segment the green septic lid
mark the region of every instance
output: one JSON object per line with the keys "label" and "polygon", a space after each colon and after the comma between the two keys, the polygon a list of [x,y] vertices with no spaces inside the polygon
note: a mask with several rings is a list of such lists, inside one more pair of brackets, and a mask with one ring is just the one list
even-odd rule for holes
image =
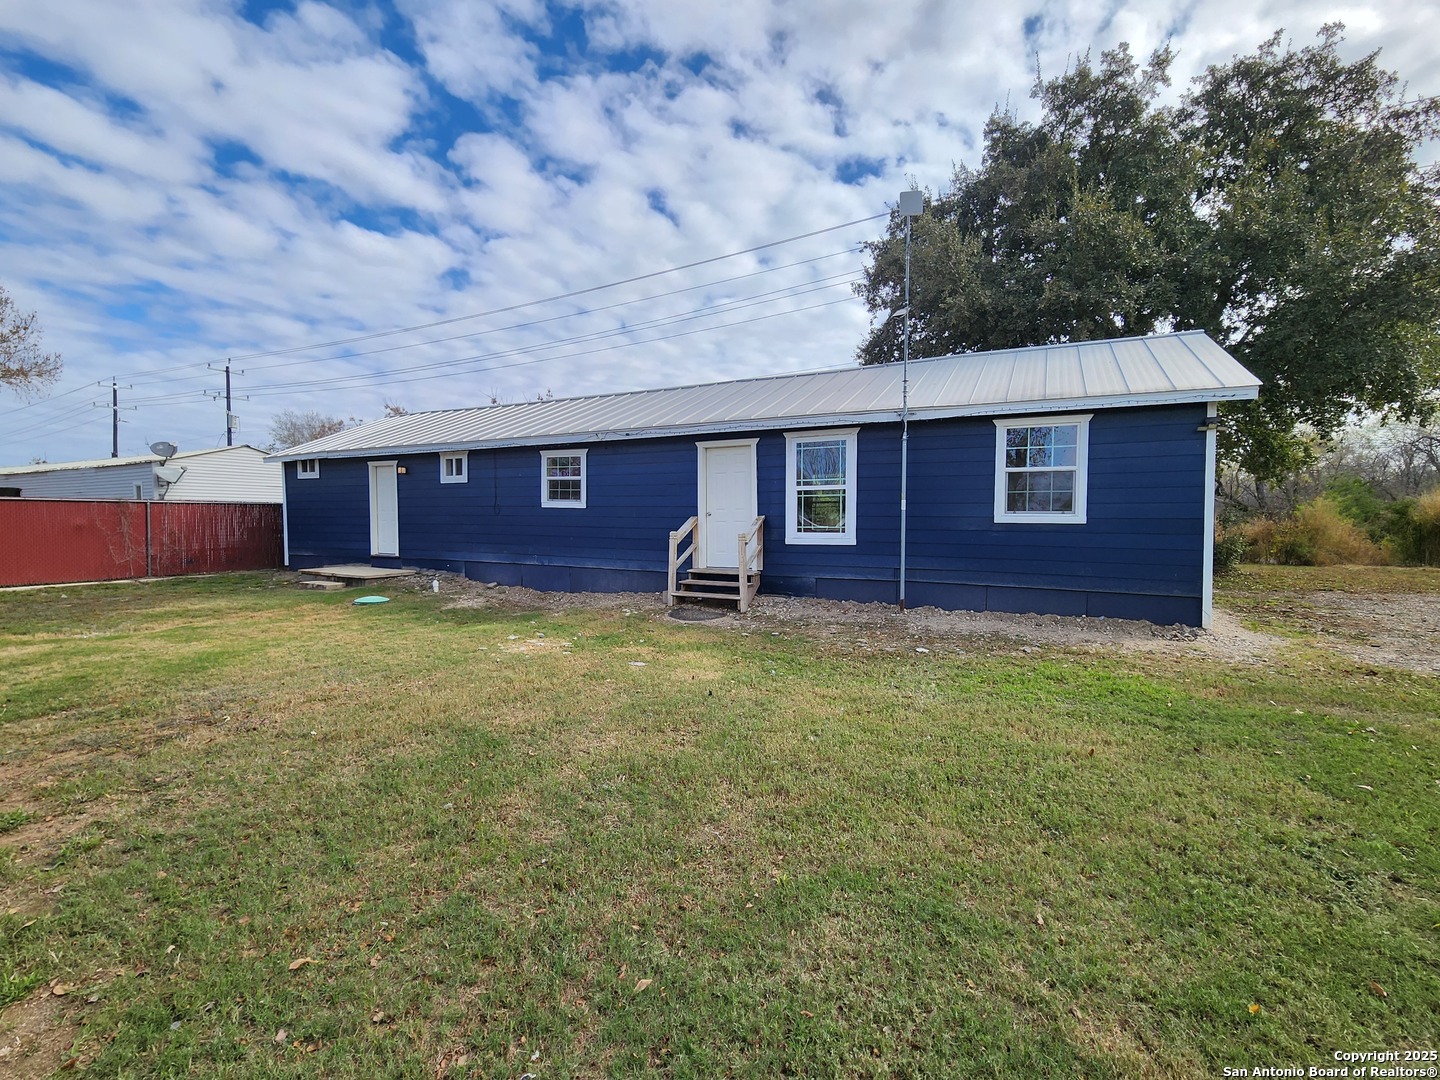
{"label": "green septic lid", "polygon": [[358,605],[379,604],[389,602],[389,597],[373,595],[356,598],[352,603]]}

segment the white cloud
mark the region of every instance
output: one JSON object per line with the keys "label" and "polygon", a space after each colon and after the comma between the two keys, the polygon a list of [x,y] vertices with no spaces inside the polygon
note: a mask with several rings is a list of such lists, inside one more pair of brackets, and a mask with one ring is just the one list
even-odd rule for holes
{"label": "white cloud", "polygon": [[[1303,45],[1326,18],[1350,22],[1349,57],[1383,45],[1382,63],[1406,73],[1414,93],[1440,91],[1436,10],[1385,0],[1370,5],[1129,0],[1102,8],[1075,0],[1038,0],[1009,11],[937,0],[805,0],[680,4],[670,0],[596,0],[584,7],[586,54],[572,24],[552,25],[542,0],[380,0],[354,12],[310,0],[255,25],[240,16],[239,0],[158,0],[142,5],[70,0],[63,4],[11,4],[0,11],[0,46],[72,69],[75,78],[56,78],[18,63],[0,76],[0,257],[16,300],[39,310],[50,343],[66,353],[68,386],[114,372],[139,376],[134,393],[186,395],[140,410],[126,432],[202,446],[222,437],[219,409],[198,395],[219,380],[202,366],[147,380],[143,372],[507,307],[881,213],[910,177],[939,188],[958,159],[975,163],[984,119],[1001,102],[1033,115],[1028,93],[1037,58],[1046,76],[1060,72],[1077,54],[1129,41],[1140,58],[1175,33],[1177,95],[1203,66],[1250,50],[1281,25]],[[544,364],[516,354],[429,379],[341,391],[259,392],[241,407],[249,435],[262,435],[269,413],[288,406],[375,417],[386,398],[420,409],[531,394],[594,392],[834,365],[849,361],[868,320],[854,301],[820,311]],[[321,361],[324,351],[238,363],[237,393],[271,383],[399,368],[535,346],[859,268],[854,254],[742,282],[568,320],[356,359]],[[353,346],[365,350],[508,326],[837,251],[880,232],[878,223],[620,289]],[[108,452],[105,418],[41,441],[9,439],[8,403],[0,401],[0,460]],[[877,175],[843,185],[835,170],[857,160]],[[709,323],[761,318],[784,304],[719,315]],[[61,416],[78,394],[16,415]],[[706,325],[703,320],[637,333],[647,339]],[[842,288],[791,301],[800,307],[846,295]],[[558,352],[604,349],[609,340],[560,346]],[[412,37],[387,37],[402,22]]]}

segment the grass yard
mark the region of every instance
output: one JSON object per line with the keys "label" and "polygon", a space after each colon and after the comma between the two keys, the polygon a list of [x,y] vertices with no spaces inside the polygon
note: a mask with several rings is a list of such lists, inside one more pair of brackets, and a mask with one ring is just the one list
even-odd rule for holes
{"label": "grass yard", "polygon": [[876,653],[773,628],[691,625],[623,611],[444,609],[442,597],[407,591],[374,608],[283,587],[266,574],[0,595],[0,1047],[25,1032],[0,1074],[43,1075],[67,1065],[101,1076],[406,1076],[423,1077],[778,1076],[1213,1077],[1229,1067],[1334,1065],[1333,1051],[1440,1048],[1440,688],[1434,678],[1359,664],[1298,638],[1264,663],[1218,665],[1184,653],[1021,649],[994,640],[935,641],[928,652]]}

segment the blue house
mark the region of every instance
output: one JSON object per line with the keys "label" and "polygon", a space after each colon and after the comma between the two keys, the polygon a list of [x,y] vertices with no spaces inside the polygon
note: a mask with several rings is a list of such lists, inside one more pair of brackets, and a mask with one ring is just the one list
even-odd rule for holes
{"label": "blue house", "polygon": [[1161,623],[1209,624],[1217,404],[1257,397],[1259,380],[1199,331],[924,359],[909,364],[907,506],[901,508],[902,368],[890,365],[400,416],[339,432],[272,456],[284,464],[286,564],[300,569],[348,561],[451,571],[479,579],[555,591],[666,591],[667,597],[728,596],[745,608],[755,591],[960,609],[1139,618]]}

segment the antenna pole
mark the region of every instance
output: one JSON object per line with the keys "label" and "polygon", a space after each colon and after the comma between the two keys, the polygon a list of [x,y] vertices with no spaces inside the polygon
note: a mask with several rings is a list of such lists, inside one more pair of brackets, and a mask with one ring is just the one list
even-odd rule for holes
{"label": "antenna pole", "polygon": [[898,209],[905,222],[905,257],[903,346],[902,350],[901,469],[899,515],[900,519],[899,538],[899,569],[898,606],[903,613],[906,603],[908,459],[908,362],[910,347],[911,227],[913,218],[923,212],[923,193],[917,189],[900,193]]}
{"label": "antenna pole", "polygon": [[227,357],[225,369],[226,430],[226,446],[233,446],[233,436],[231,386],[231,372],[230,361]]}
{"label": "antenna pole", "polygon": [[118,435],[119,431],[118,402],[118,387],[116,379],[112,375],[112,458],[118,458]]}

